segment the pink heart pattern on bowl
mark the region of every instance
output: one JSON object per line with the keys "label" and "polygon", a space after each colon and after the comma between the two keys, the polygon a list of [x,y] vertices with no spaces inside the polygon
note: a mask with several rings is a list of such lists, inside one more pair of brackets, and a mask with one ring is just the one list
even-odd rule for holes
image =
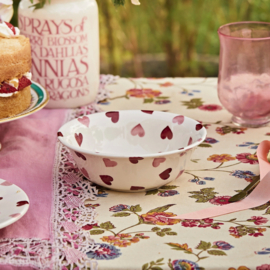
{"label": "pink heart pattern on bowl", "polygon": [[117,162],[115,161],[113,161],[108,158],[103,158],[103,161],[106,167],[113,167],[117,166]]}
{"label": "pink heart pattern on bowl", "polygon": [[153,162],[152,163],[153,167],[158,167],[161,163],[165,162],[166,158],[154,158]]}
{"label": "pink heart pattern on bowl", "polygon": [[106,112],[105,115],[109,118],[111,118],[111,120],[113,123],[117,123],[119,120],[119,112],[117,111],[109,111],[111,112]]}
{"label": "pink heart pattern on bowl", "polygon": [[204,127],[203,126],[202,124],[197,124],[195,128],[197,132],[198,131],[200,130]]}
{"label": "pink heart pattern on bowl", "polygon": [[159,175],[162,180],[167,180],[170,176],[170,174],[172,170],[172,168],[169,168],[167,169],[161,173]]}
{"label": "pink heart pattern on bowl", "polygon": [[81,146],[81,145],[83,141],[83,136],[80,132],[79,134],[75,133],[75,138],[79,146]]}
{"label": "pink heart pattern on bowl", "polygon": [[192,155],[191,149],[195,147],[204,140],[206,133],[205,129],[202,124],[186,116],[149,110],[130,111],[112,111],[85,116],[80,117],[74,120],[75,125],[68,127],[70,130],[61,128],[58,133],[58,139],[62,142],[66,142],[75,148],[70,147],[71,151],[76,162],[81,171],[84,176],[97,184],[113,189],[133,192],[157,188],[174,180],[179,178],[183,173],[185,168],[186,160],[189,156],[188,152]]}
{"label": "pink heart pattern on bowl", "polygon": [[81,168],[81,171],[86,178],[90,179],[89,175],[86,169],[85,168]]}
{"label": "pink heart pattern on bowl", "polygon": [[163,140],[164,139],[168,138],[170,141],[173,137],[173,134],[169,126],[166,126],[162,131],[160,136]]}
{"label": "pink heart pattern on bowl", "polygon": [[183,115],[177,115],[179,116],[175,116],[172,121],[173,123],[177,123],[179,125],[183,123],[185,118]]}
{"label": "pink heart pattern on bowl", "polygon": [[141,157],[129,157],[129,161],[133,164],[136,164],[140,161],[138,160],[143,160],[143,158]]}
{"label": "pink heart pattern on bowl", "polygon": [[132,186],[131,185],[130,190],[136,191],[134,190],[144,190],[145,188],[146,187],[138,186]]}
{"label": "pink heart pattern on bowl", "polygon": [[177,176],[176,179],[177,179],[183,174],[184,170],[181,170]]}
{"label": "pink heart pattern on bowl", "polygon": [[86,157],[82,154],[78,152],[75,151],[75,153],[78,157],[84,159],[82,160],[86,160]]}
{"label": "pink heart pattern on bowl", "polygon": [[90,121],[90,119],[86,116],[85,116],[78,118],[78,120],[79,122],[87,127],[89,127]]}
{"label": "pink heart pattern on bowl", "polygon": [[151,114],[153,114],[154,111],[150,110],[140,110],[144,113]]}
{"label": "pink heart pattern on bowl", "polygon": [[131,133],[133,136],[139,135],[137,136],[142,137],[145,135],[145,132],[142,126],[140,125],[142,124],[140,124],[136,125],[136,126],[132,128]]}
{"label": "pink heart pattern on bowl", "polygon": [[112,177],[108,175],[100,175],[101,180],[107,185],[112,185],[113,179],[114,181],[113,177]]}

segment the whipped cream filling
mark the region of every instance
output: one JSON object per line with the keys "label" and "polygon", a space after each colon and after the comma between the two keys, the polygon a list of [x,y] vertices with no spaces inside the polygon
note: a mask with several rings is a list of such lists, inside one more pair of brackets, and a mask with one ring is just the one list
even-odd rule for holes
{"label": "whipped cream filling", "polygon": [[0,16],[3,21],[7,21],[8,22],[10,21],[12,17],[14,12],[13,7],[13,1],[11,0],[1,0],[0,3],[0,12],[1,16]]}
{"label": "whipped cream filling", "polygon": [[17,91],[13,93],[0,93],[0,97],[9,97],[13,95],[18,93],[18,91]]}
{"label": "whipped cream filling", "polygon": [[16,37],[14,36],[18,36],[20,35],[20,31],[17,27],[13,27],[15,28],[15,35],[13,32],[7,25],[4,21],[0,21],[0,37],[9,38]]}
{"label": "whipped cream filling", "polygon": [[[19,84],[19,80],[18,78],[14,78],[8,81],[4,81],[4,83],[6,83],[12,86],[17,89],[18,89]],[[13,94],[17,94],[19,92],[17,91],[16,91],[12,93],[0,93],[0,97],[9,97],[13,95]],[[32,76],[31,72],[26,72],[22,77],[24,76],[25,77],[30,80],[31,80]]]}

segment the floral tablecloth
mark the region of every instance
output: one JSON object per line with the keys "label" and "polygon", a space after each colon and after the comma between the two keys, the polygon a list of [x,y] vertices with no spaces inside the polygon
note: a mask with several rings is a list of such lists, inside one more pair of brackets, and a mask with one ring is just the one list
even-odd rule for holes
{"label": "floral tablecloth", "polygon": [[[201,122],[207,130],[207,138],[193,153],[186,170],[178,179],[156,190],[136,193],[127,193],[112,191],[91,183],[80,173],[74,161],[66,148],[58,142],[56,148],[56,154],[54,166],[50,168],[53,172],[52,181],[54,189],[51,221],[52,225],[52,239],[0,239],[0,269],[17,269],[20,265],[23,269],[84,270],[189,270],[193,269],[220,270],[270,270],[270,202],[255,208],[222,216],[200,220],[190,220],[168,219],[170,217],[217,205],[221,206],[228,203],[229,198],[244,188],[254,179],[258,178],[259,170],[256,148],[261,141],[270,139],[270,131],[269,126],[256,129],[247,129],[234,126],[230,121],[231,116],[221,105],[217,96],[217,78],[164,78],[160,79],[148,78],[120,78],[112,76],[104,76],[101,80],[101,90],[98,104],[67,111],[66,121],[83,115],[101,110],[106,111],[132,109],[155,110],[166,111],[188,116]],[[14,268],[2,268],[6,263]]]}
{"label": "floral tablecloth", "polygon": [[182,114],[202,122],[207,129],[207,138],[194,152],[184,174],[175,181],[156,190],[140,193],[121,193],[98,187],[98,200],[90,206],[95,208],[97,213],[96,222],[87,228],[89,233],[98,245],[98,249],[87,254],[89,258],[97,259],[100,270],[114,269],[119,270],[138,269],[147,270],[174,269],[245,270],[250,269],[263,270],[270,269],[270,202],[255,208],[214,218],[199,220],[172,220],[167,217],[206,208],[212,205],[222,205],[228,203],[229,198],[244,188],[255,178],[259,175],[258,160],[256,154],[257,145],[262,141],[270,139],[269,126],[256,129],[249,129],[237,127],[230,123],[231,116],[221,105],[217,96],[217,78],[197,78],[129,79],[121,78],[106,87],[110,90],[108,98],[99,103],[101,110],[137,109],[166,111]]}

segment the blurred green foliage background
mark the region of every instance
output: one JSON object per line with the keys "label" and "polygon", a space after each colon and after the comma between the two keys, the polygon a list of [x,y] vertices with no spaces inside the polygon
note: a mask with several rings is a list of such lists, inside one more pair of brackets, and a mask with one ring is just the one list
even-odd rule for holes
{"label": "blurred green foliage background", "polygon": [[[127,0],[125,6],[115,7],[111,0],[97,0],[99,8],[101,73],[119,75],[123,77],[192,77],[196,76],[209,77],[216,77],[218,73],[219,40],[217,33],[218,27],[227,23],[239,21],[270,21],[270,0],[141,0],[141,6],[134,6]],[[17,7],[20,0],[14,0],[14,6],[15,12],[12,21],[17,26]]]}

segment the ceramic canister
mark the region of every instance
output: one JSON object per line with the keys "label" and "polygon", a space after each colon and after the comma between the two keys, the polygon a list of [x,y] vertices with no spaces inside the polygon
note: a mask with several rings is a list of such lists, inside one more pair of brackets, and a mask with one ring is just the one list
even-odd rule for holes
{"label": "ceramic canister", "polygon": [[99,44],[98,9],[97,4],[95,0],[55,0],[47,1],[44,7],[40,9],[34,9],[33,4],[28,0],[22,0],[19,5],[19,27],[22,34],[30,38],[32,53],[32,79],[39,83],[47,89],[50,95],[50,100],[46,108],[73,108],[86,105],[94,101],[98,91],[99,81]]}

